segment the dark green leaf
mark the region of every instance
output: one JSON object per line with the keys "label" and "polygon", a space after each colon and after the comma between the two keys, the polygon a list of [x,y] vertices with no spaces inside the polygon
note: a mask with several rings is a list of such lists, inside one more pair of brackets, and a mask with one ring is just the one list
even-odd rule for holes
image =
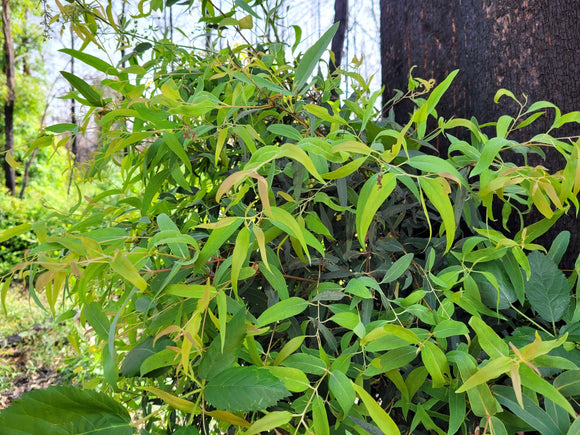
{"label": "dark green leaf", "polygon": [[141,372],[141,366],[144,361],[155,354],[165,349],[169,345],[173,344],[173,341],[167,337],[162,337],[153,345],[154,337],[146,337],[131,349],[131,350],[125,357],[121,366],[120,373],[121,376],[129,377],[138,376]]}
{"label": "dark green leaf", "polygon": [[303,56],[296,70],[295,81],[295,89],[300,90],[307,81],[314,70],[338,29],[340,23],[336,23],[331,27],[329,28],[313,46],[309,48]]}
{"label": "dark green leaf", "polygon": [[105,104],[102,100],[101,94],[86,82],[82,79],[70,73],[65,71],[61,71],[62,76],[84,97],[91,106],[101,107]]}
{"label": "dark green leaf", "polygon": [[236,314],[227,324],[225,342],[222,352],[221,343],[221,336],[215,337],[203,356],[199,368],[199,376],[203,379],[209,379],[229,368],[236,362],[246,333],[245,314],[244,310],[240,310]]}
{"label": "dark green leaf", "polygon": [[522,408],[518,403],[513,388],[507,386],[497,385],[492,388],[493,393],[500,404],[506,407],[512,412],[527,423],[533,428],[544,435],[560,434],[559,429],[551,419],[548,414],[533,401],[524,394],[523,399],[524,407]]}
{"label": "dark green leaf", "polygon": [[37,435],[42,434],[61,435],[98,433],[116,435],[128,435],[133,434],[130,415],[124,407],[106,395],[92,390],[81,390],[73,387],[53,386],[43,390],[35,390],[25,394],[5,410],[0,411],[0,432],[15,435]]}
{"label": "dark green leaf", "polygon": [[89,324],[94,330],[97,335],[103,340],[107,340],[110,327],[110,323],[102,307],[96,302],[91,302],[84,307],[83,311],[85,318]]}
{"label": "dark green leaf", "polygon": [[558,268],[551,258],[537,251],[534,251],[528,255],[531,272],[530,278],[525,284],[526,295],[533,309],[546,321],[553,322],[560,320],[568,307],[570,300],[570,296],[568,288],[568,283],[565,276]]}
{"label": "dark green leaf", "polygon": [[219,410],[236,411],[254,411],[261,410],[274,405],[280,400],[290,394],[281,380],[271,374],[267,370],[256,367],[239,366],[227,369],[208,381],[204,391],[206,400]]}

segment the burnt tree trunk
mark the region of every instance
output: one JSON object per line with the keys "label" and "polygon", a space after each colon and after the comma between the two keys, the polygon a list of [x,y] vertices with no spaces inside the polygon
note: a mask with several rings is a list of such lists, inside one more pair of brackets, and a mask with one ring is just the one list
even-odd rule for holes
{"label": "burnt tree trunk", "polygon": [[[440,81],[454,69],[461,70],[437,108],[439,116],[450,117],[476,118],[480,124],[496,121],[501,114],[517,115],[518,105],[504,96],[497,105],[492,100],[498,88],[506,88],[519,98],[526,93],[529,103],[541,100],[551,101],[565,113],[580,109],[580,63],[577,58],[580,51],[580,3],[576,0],[563,0],[556,2],[545,0],[417,0],[405,2],[390,0],[381,0],[381,34],[382,82],[385,87],[384,102],[394,95],[395,88],[406,91],[409,69],[416,64],[413,76]],[[573,232],[565,266],[571,267],[580,250],[580,223],[572,216],[560,218],[555,231],[567,229]],[[554,114],[549,112],[532,125],[524,129],[516,139],[527,140],[537,133],[546,131],[552,124]],[[554,172],[564,167],[557,152],[549,149],[545,161],[534,160],[532,164],[542,164]],[[557,137],[580,136],[579,124],[569,124],[550,133]],[[404,106],[395,110],[398,121],[406,121],[411,107]],[[549,246],[551,235],[544,240]],[[440,152],[446,155],[443,143]]]}
{"label": "burnt tree trunk", "polygon": [[[6,76],[6,95],[4,105],[4,113],[5,149],[5,153],[8,154],[12,152],[14,148],[14,114],[15,92],[15,60],[14,45],[12,35],[10,19],[10,5],[9,0],[2,0],[2,29],[4,40],[5,74]],[[5,185],[12,195],[15,195],[16,190],[15,175],[15,169],[9,165],[5,157],[3,167],[5,174]]]}
{"label": "burnt tree trunk", "polygon": [[330,67],[330,75],[341,65],[348,19],[348,0],[335,0],[334,7],[335,12],[334,23],[340,23],[337,31],[332,41],[331,49],[334,54],[334,62],[331,62]]}

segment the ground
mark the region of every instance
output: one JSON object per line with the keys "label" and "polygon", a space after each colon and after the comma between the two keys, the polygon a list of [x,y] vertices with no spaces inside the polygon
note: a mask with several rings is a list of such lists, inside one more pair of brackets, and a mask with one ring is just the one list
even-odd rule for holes
{"label": "ground", "polygon": [[67,336],[70,331],[70,325],[56,324],[52,321],[51,315],[38,307],[21,288],[16,287],[10,289],[6,297],[6,313],[0,312],[0,409],[5,408],[24,393],[34,389],[45,388],[52,385],[70,382],[74,370],[72,366],[74,355],[72,347],[68,343]]}

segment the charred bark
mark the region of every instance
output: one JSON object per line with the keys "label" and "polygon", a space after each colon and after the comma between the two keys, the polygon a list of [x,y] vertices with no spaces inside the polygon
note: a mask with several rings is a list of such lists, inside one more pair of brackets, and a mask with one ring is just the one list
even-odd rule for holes
{"label": "charred bark", "polygon": [[[14,148],[14,115],[15,93],[15,56],[10,19],[10,4],[9,0],[2,0],[2,29],[4,40],[4,49],[6,84],[7,87],[4,108],[5,151],[6,155],[12,152]],[[13,196],[16,192],[15,171],[13,167],[9,165],[5,157],[3,167],[5,174],[5,186]]]}
{"label": "charred bark", "polygon": [[332,41],[331,49],[334,54],[334,62],[331,62],[330,67],[330,75],[341,65],[345,38],[348,21],[348,0],[335,0],[334,7],[335,12],[334,23],[340,23],[337,31]]}
{"label": "charred bark", "polygon": [[[494,105],[493,98],[498,89],[506,88],[519,98],[526,93],[529,103],[543,99],[552,102],[565,113],[580,109],[580,64],[577,57],[580,50],[580,8],[577,0],[564,0],[557,2],[546,0],[461,0],[417,0],[410,2],[381,0],[381,34],[382,82],[385,87],[384,102],[394,94],[395,89],[406,90],[409,70],[415,64],[414,76],[441,81],[454,69],[461,70],[451,87],[438,105],[438,115],[448,117],[476,118],[480,124],[496,121],[501,114],[516,115],[520,107],[506,96]],[[556,232],[567,229],[573,233],[564,267],[572,268],[580,249],[580,225],[573,215],[561,218],[553,232],[543,239],[548,247]],[[553,122],[553,113],[548,112],[530,126],[517,133],[516,140],[528,140],[536,134],[547,130]],[[564,168],[561,156],[554,150],[547,150],[546,159],[541,162],[538,156],[531,164],[541,164],[554,171]],[[568,124],[550,134],[559,137],[580,136],[579,124]],[[395,109],[398,120],[406,121],[411,107],[403,105]],[[439,150],[444,157],[447,151],[443,145]]]}

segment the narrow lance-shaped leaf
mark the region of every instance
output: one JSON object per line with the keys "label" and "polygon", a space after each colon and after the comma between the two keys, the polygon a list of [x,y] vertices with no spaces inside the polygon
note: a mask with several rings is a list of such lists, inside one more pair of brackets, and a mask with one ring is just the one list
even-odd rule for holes
{"label": "narrow lance-shaped leaf", "polygon": [[241,269],[246,259],[248,254],[249,242],[249,236],[250,234],[248,229],[245,225],[239,232],[237,237],[232,256],[231,281],[232,287],[236,295],[238,290],[238,280]]}
{"label": "narrow lance-shaped leaf", "polygon": [[101,95],[98,91],[82,79],[66,71],[61,71],[61,75],[85,98],[89,105],[93,106],[100,107],[104,105]]}
{"label": "narrow lance-shaped leaf", "polygon": [[304,85],[316,67],[339,27],[339,23],[336,23],[328,29],[314,45],[309,48],[303,56],[297,68],[295,78],[295,84],[294,86],[296,90],[300,90]]}
{"label": "narrow lance-shaped leaf", "polygon": [[364,388],[358,385],[353,382],[352,385],[361,400],[364,404],[372,420],[385,434],[394,435],[400,434],[398,427],[392,419]]}
{"label": "narrow lance-shaped leaf", "polygon": [[423,177],[418,180],[427,197],[439,213],[442,219],[446,235],[446,251],[449,251],[454,241],[456,229],[454,212],[453,207],[449,198],[449,187],[446,181],[440,177],[434,179],[432,178]]}
{"label": "narrow lance-shaped leaf", "polygon": [[365,182],[362,188],[357,202],[356,219],[356,225],[358,240],[363,250],[366,245],[365,241],[367,233],[371,223],[379,209],[394,189],[396,185],[396,175],[391,172],[386,174],[375,174]]}

